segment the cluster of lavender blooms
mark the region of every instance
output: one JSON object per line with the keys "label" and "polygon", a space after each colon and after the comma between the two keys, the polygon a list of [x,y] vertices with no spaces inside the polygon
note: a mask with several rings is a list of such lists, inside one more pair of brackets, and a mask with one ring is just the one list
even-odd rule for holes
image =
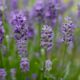
{"label": "cluster of lavender blooms", "polygon": [[[28,66],[29,63],[27,59],[26,61],[27,57],[26,59],[27,55],[27,48],[26,50],[27,46],[28,32],[28,26],[30,25],[26,24],[27,22],[27,17],[24,11],[22,11],[18,10],[11,13],[11,17],[10,24],[13,26],[12,29],[13,27],[14,37],[16,41],[16,44],[18,52],[21,57],[20,66],[23,72],[24,70],[25,72],[29,70],[29,64]],[[30,36],[31,38],[31,35]],[[28,63],[28,64],[27,65],[27,63]],[[27,68],[27,69],[26,70],[26,68]]]}
{"label": "cluster of lavender blooms", "polygon": [[1,68],[0,69],[0,80],[5,80],[6,76],[6,72],[5,69]]}
{"label": "cluster of lavender blooms", "polygon": [[40,1],[37,0],[35,5],[34,6],[34,7],[31,13],[32,15],[33,20],[39,23],[43,23],[44,25],[44,23],[51,26],[52,27],[54,27],[56,23],[59,16],[60,13],[61,15],[66,11],[67,11],[68,8],[72,7],[73,3],[73,0],[71,0],[67,3],[69,4],[65,4],[62,0],[38,0]]}
{"label": "cluster of lavender blooms", "polygon": [[29,62],[27,58],[22,58],[20,64],[20,66],[23,72],[25,72],[29,71],[29,66],[30,66]]}
{"label": "cluster of lavender blooms", "polygon": [[0,11],[0,44],[1,44],[4,38],[4,31],[2,18],[2,11]]}
{"label": "cluster of lavender blooms", "polygon": [[[23,72],[25,72],[29,71],[29,67],[30,65],[29,61],[27,57],[28,53],[27,55],[28,51],[27,53],[27,41],[28,39],[32,39],[34,35],[34,31],[32,22],[30,22],[30,20],[28,12],[27,12],[20,10],[16,10],[17,7],[18,9],[18,5],[17,3],[19,2],[15,2],[18,0],[13,0],[13,2],[11,1],[12,2],[11,5],[13,7],[11,7],[13,11],[10,14],[10,20],[9,22],[12,27],[13,32],[15,41],[16,41],[16,44],[18,52],[21,57],[20,63],[20,67]],[[54,36],[52,28],[56,23],[58,15],[58,12],[57,5],[55,5],[54,0],[47,0],[45,4],[44,1],[38,0],[35,6],[34,6],[32,14],[34,15],[31,15],[31,19],[32,19],[37,22],[41,24],[42,23],[44,24],[42,28],[41,35],[41,47],[45,49],[48,53],[49,50],[50,52],[53,46],[53,36]],[[69,44],[70,43],[74,42],[73,41],[73,33],[74,27],[72,26],[74,26],[70,18],[68,18],[70,17],[66,18],[67,23],[64,24],[62,28],[63,37],[63,41],[64,41]],[[1,44],[4,37],[4,30],[2,24],[2,19],[0,17],[0,42]],[[49,59],[48,58],[45,62],[45,67],[46,71],[50,71],[52,68],[52,61]],[[4,70],[0,69],[0,78],[4,77],[5,79],[6,74],[6,72]],[[13,68],[11,71],[12,74],[13,72],[12,76],[14,77],[16,72]],[[64,9],[59,9],[62,10]],[[15,7],[14,5],[15,3]],[[62,6],[61,8],[63,8]],[[4,73],[5,75],[3,75]]]}
{"label": "cluster of lavender blooms", "polygon": [[[53,31],[51,26],[45,25],[42,27],[41,34],[41,45],[44,50],[45,48],[46,55],[50,50],[51,52],[51,50],[53,46],[53,35],[54,37]],[[45,69],[46,71],[50,71],[52,67],[52,63],[50,59],[47,59],[45,62]],[[47,56],[48,56],[48,55],[47,54]]]}
{"label": "cluster of lavender blooms", "polygon": [[[14,36],[15,39],[18,47],[18,49],[21,53],[20,49],[21,50],[24,50],[21,48],[25,47],[23,46],[27,44],[24,43],[26,43],[27,37],[27,30],[26,19],[27,21],[25,14],[21,11],[15,11],[11,13],[11,18],[10,23],[13,27],[11,28],[13,28]],[[22,51],[24,53],[25,52],[26,52],[25,50],[24,52]],[[18,45],[18,43],[19,43],[19,44]]]}
{"label": "cluster of lavender blooms", "polygon": [[[54,1],[49,0],[51,1],[48,1],[44,2],[44,0],[40,0],[38,1],[37,1],[33,9],[32,16],[33,20],[39,23],[44,23],[49,25],[54,26],[54,25],[56,22],[57,15],[57,11],[54,3],[52,2]],[[33,16],[33,14],[34,14],[34,15]],[[49,21],[49,22],[48,23],[48,21]]]}
{"label": "cluster of lavender blooms", "polygon": [[53,35],[54,37],[53,31],[51,27],[52,26],[45,25],[42,27],[41,34],[41,43],[42,49],[43,47],[46,51],[50,51],[52,49],[53,45]]}
{"label": "cluster of lavender blooms", "polygon": [[67,43],[68,45],[73,42],[73,35],[74,29],[74,25],[70,17],[66,17],[65,20],[66,22],[63,24],[62,29],[63,41]]}
{"label": "cluster of lavender blooms", "polygon": [[[9,5],[8,5],[10,8],[10,10],[14,10],[18,8],[18,4],[19,0],[12,0],[8,3]],[[10,3],[11,4],[9,4],[9,3]]]}

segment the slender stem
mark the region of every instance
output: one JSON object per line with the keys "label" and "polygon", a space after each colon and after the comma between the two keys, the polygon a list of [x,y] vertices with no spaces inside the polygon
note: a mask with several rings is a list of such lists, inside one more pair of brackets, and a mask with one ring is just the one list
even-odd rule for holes
{"label": "slender stem", "polygon": [[1,44],[0,46],[0,67],[3,67],[3,61],[1,49]]}

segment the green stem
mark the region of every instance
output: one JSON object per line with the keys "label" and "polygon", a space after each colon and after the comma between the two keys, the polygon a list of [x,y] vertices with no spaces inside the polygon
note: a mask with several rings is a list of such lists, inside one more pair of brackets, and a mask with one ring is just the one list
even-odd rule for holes
{"label": "green stem", "polygon": [[2,57],[1,46],[0,47],[0,68],[3,67],[3,58]]}

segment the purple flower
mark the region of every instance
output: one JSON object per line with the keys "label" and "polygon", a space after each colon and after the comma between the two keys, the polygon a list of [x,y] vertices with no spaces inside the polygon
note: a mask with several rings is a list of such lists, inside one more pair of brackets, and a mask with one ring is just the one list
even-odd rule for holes
{"label": "purple flower", "polygon": [[4,38],[4,30],[3,26],[2,19],[0,19],[0,44],[1,44]]}
{"label": "purple flower", "polygon": [[41,44],[42,48],[46,49],[48,51],[52,49],[53,45],[53,35],[54,37],[53,32],[51,26],[45,25],[44,25],[41,32]]}
{"label": "purple flower", "polygon": [[46,71],[50,71],[52,68],[52,61],[48,59],[48,60],[45,61],[45,67]]}
{"label": "purple flower", "polygon": [[42,23],[44,19],[44,4],[42,0],[38,0],[40,1],[37,1],[33,9],[32,16],[35,21],[39,23]]}
{"label": "purple flower", "polygon": [[28,37],[29,39],[33,39],[35,34],[34,29],[32,24],[29,24],[28,29]]}
{"label": "purple flower", "polygon": [[29,71],[29,67],[30,65],[28,59],[24,57],[22,57],[20,63],[20,68],[21,68],[23,72],[25,72]]}
{"label": "purple flower", "polygon": [[10,8],[11,10],[15,10],[18,9],[18,4],[19,0],[10,0],[9,4],[10,2]]}
{"label": "purple flower", "polygon": [[56,7],[56,5],[55,5],[53,0],[50,0],[46,2],[45,9],[45,13],[44,17],[45,15],[44,20],[46,21],[44,21],[47,25],[54,26],[56,24],[56,20],[58,15]]}
{"label": "purple flower", "polygon": [[75,1],[71,0],[66,4],[66,2],[65,4],[63,0],[58,0],[57,4],[56,2],[56,7],[58,11],[61,15],[65,13],[67,10],[71,8],[74,2]]}
{"label": "purple flower", "polygon": [[13,13],[12,11],[10,18],[11,16],[10,24],[14,27],[12,27],[14,34],[14,36],[16,40],[21,40],[19,39],[23,38],[27,40],[27,24],[26,26],[27,19],[25,15],[24,10],[23,12],[21,11],[14,11]]}
{"label": "purple flower", "polygon": [[71,42],[73,42],[73,35],[74,29],[74,25],[70,17],[66,17],[65,20],[66,21],[63,25],[62,29],[63,41],[64,41],[69,44]]}
{"label": "purple flower", "polygon": [[10,22],[10,23],[13,27],[14,25],[14,29],[16,27],[24,27],[26,24],[26,20],[27,20],[25,15],[23,11],[17,10],[12,12],[11,11],[10,19],[11,17]]}
{"label": "purple flower", "polygon": [[0,80],[4,80],[6,76],[6,72],[5,69],[1,68],[0,69]]}
{"label": "purple flower", "polygon": [[17,40],[16,43],[17,49],[20,56],[27,56],[27,41],[23,39],[19,39],[21,40]]}
{"label": "purple flower", "polygon": [[1,26],[0,28],[0,45],[2,43],[4,36],[4,30]]}
{"label": "purple flower", "polygon": [[49,25],[53,27],[55,26],[57,20],[55,19],[57,18],[52,17],[52,16],[49,11],[46,11],[45,14],[45,19],[44,17],[45,22],[44,20],[45,24]]}

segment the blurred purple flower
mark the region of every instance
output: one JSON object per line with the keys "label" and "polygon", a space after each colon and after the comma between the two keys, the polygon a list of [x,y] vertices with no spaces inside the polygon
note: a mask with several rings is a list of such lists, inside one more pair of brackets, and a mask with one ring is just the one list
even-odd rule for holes
{"label": "blurred purple flower", "polygon": [[36,80],[37,76],[37,74],[33,73],[32,75],[32,79]]}
{"label": "blurred purple flower", "polygon": [[10,10],[14,10],[18,9],[18,4],[19,0],[9,0],[11,1],[7,4],[10,4]]}
{"label": "blurred purple flower", "polygon": [[3,23],[1,17],[0,18],[0,45],[2,43],[4,36],[4,32]]}
{"label": "blurred purple flower", "polygon": [[26,20],[27,20],[25,15],[23,11],[17,10],[16,11],[12,11],[10,14],[10,21],[9,21],[12,26],[14,26],[14,28],[19,27],[24,27],[26,24]]}
{"label": "blurred purple flower", "polygon": [[61,0],[57,2],[56,5],[57,9],[59,14],[63,14],[69,9],[73,6],[74,2],[75,1],[71,0],[67,3],[63,3],[65,2],[62,0]]}
{"label": "blurred purple flower", "polygon": [[39,23],[42,23],[44,20],[44,2],[41,0],[37,0],[37,1],[33,9],[32,16],[35,21]]}
{"label": "blurred purple flower", "polygon": [[33,39],[35,34],[34,29],[32,24],[29,24],[28,31],[28,37],[29,39]]}
{"label": "blurred purple flower", "polygon": [[6,73],[5,69],[1,68],[0,69],[0,80],[5,80],[6,74]]}
{"label": "blurred purple flower", "polygon": [[71,42],[73,42],[73,35],[74,29],[74,25],[70,17],[66,17],[65,20],[66,21],[63,25],[62,29],[63,41],[64,41],[69,44]]}
{"label": "blurred purple flower", "polygon": [[23,39],[19,39],[21,40],[17,40],[16,43],[17,49],[20,56],[23,57],[28,55],[27,50],[27,41]]}
{"label": "blurred purple flower", "polygon": [[26,22],[27,20],[24,12],[22,11],[17,11],[19,10],[11,12],[10,19],[11,17],[10,21],[9,21],[12,26],[12,27],[16,41],[17,40],[23,39],[21,38],[27,39],[27,29]]}
{"label": "blurred purple flower", "polygon": [[48,59],[48,60],[45,61],[45,67],[46,71],[50,71],[52,68],[52,61]]}
{"label": "blurred purple flower", "polygon": [[46,49],[48,51],[52,49],[53,45],[53,36],[54,36],[51,26],[45,25],[44,25],[41,32],[41,44],[42,48]]}
{"label": "blurred purple flower", "polygon": [[24,57],[22,57],[20,63],[20,68],[21,68],[23,72],[25,72],[29,71],[30,64],[29,63],[28,59]]}
{"label": "blurred purple flower", "polygon": [[54,27],[56,23],[58,14],[56,7],[55,3],[54,5],[54,0],[49,0],[45,1],[45,7],[44,20],[45,24],[49,25],[50,26]]}

